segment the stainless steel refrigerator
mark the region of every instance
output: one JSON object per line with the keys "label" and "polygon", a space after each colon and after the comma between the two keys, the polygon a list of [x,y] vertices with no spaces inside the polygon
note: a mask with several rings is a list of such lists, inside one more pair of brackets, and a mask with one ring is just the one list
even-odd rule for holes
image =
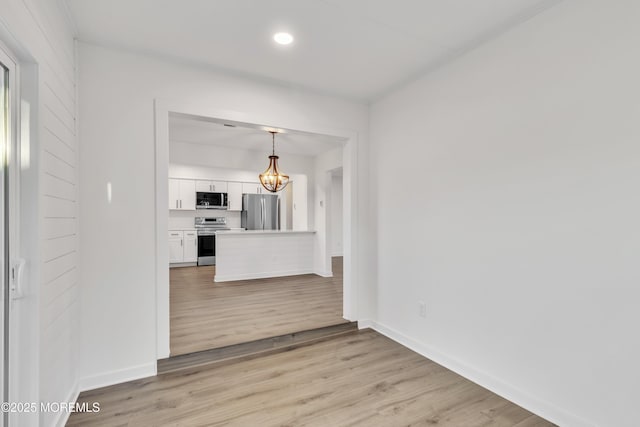
{"label": "stainless steel refrigerator", "polygon": [[250,230],[280,230],[279,217],[278,195],[248,194],[243,194],[241,221],[241,227]]}

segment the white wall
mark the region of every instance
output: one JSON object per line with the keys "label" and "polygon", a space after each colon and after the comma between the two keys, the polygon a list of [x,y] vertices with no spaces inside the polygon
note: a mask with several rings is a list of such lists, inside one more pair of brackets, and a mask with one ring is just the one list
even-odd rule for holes
{"label": "white wall", "polygon": [[[14,384],[14,401],[29,402],[60,402],[74,400],[77,392],[77,368],[79,314],[77,217],[78,147],[76,135],[75,50],[72,31],[59,3],[40,0],[8,0],[0,2],[0,40],[11,48],[18,57],[22,72],[23,118],[29,117],[34,122],[23,125],[23,158],[21,168],[22,193],[21,198],[21,256],[26,259],[29,296],[13,305],[24,333],[11,344],[18,348],[19,384]],[[15,425],[63,425],[68,415],[63,413],[44,413],[37,415],[20,414]]]}
{"label": "white wall", "polygon": [[[359,134],[358,151],[366,149],[367,110],[364,106],[287,88],[263,84],[195,68],[81,43],[79,50],[79,100],[82,113],[80,132],[83,143],[81,154],[81,240],[91,250],[82,252],[81,264],[82,296],[82,333],[81,370],[85,388],[112,383],[154,372],[156,356],[155,269],[154,98],[188,103],[196,109],[205,110],[211,109],[228,110],[260,115],[268,123],[312,120],[327,127],[353,130]],[[363,175],[355,184],[366,204],[366,180]],[[108,204],[105,195],[106,182],[112,182],[112,203]]]}
{"label": "white wall", "polygon": [[[634,426],[640,418],[638,399],[640,342],[637,338],[640,321],[639,299],[640,209],[640,52],[636,46],[640,36],[640,3],[630,0],[612,2],[568,0],[445,67],[384,98],[372,106],[371,125],[374,165],[382,178],[372,184],[376,194],[392,194],[404,210],[399,222],[397,204],[378,199],[378,328],[561,425]],[[427,301],[427,318],[418,317],[418,300]]]}
{"label": "white wall", "polygon": [[331,247],[331,256],[343,256],[343,187],[342,182],[343,178],[341,174],[340,175],[331,175]]}

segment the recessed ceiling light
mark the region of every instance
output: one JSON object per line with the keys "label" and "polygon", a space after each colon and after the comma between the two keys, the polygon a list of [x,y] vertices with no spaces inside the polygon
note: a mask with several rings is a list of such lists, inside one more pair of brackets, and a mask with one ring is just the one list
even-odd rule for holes
{"label": "recessed ceiling light", "polygon": [[287,45],[292,43],[293,41],[293,37],[291,34],[284,32],[279,32],[281,33],[276,33],[273,37],[274,40],[278,43],[283,45]]}

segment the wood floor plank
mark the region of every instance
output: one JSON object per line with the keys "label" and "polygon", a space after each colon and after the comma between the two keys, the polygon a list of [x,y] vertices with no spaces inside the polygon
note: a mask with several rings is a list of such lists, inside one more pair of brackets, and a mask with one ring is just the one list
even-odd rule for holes
{"label": "wood floor plank", "polygon": [[313,329],[348,322],[342,316],[342,282],[343,274],[342,257],[334,257],[332,265],[334,276],[328,279],[315,275],[308,275],[214,283],[215,266],[174,268],[170,270],[170,350],[172,356],[179,355]]}
{"label": "wood floor plank", "polygon": [[317,342],[333,338],[337,336],[352,333],[358,331],[357,322],[351,322],[284,335],[276,337],[272,337],[250,342],[196,352],[172,357],[158,361],[157,369],[160,374],[201,366],[223,363],[252,358],[283,351],[289,351],[294,348],[305,345],[310,345]]}
{"label": "wood floor plank", "polygon": [[338,426],[403,426],[407,425],[474,426],[552,426],[552,424],[373,331],[366,330],[284,352],[221,366],[195,368],[82,393],[79,402],[101,402],[100,413],[73,413],[67,426]]}

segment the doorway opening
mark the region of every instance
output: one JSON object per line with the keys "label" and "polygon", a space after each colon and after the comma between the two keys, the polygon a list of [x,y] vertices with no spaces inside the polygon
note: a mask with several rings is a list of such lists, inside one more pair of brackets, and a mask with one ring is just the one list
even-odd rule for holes
{"label": "doorway opening", "polygon": [[344,220],[343,201],[344,196],[343,185],[343,167],[338,167],[328,171],[328,182],[327,187],[329,191],[327,198],[329,202],[328,207],[328,223],[326,228],[328,231],[328,240],[327,247],[330,253],[333,273],[334,277],[343,276],[343,251],[344,229],[343,224]]}
{"label": "doorway opening", "polygon": [[[343,170],[353,170],[343,162],[351,159],[350,135],[333,135],[258,124],[226,118],[189,114],[156,104],[156,118],[167,117],[156,137],[158,202],[157,207],[158,255],[166,240],[169,263],[158,258],[159,298],[158,359],[260,340],[349,322],[353,312],[347,302],[352,303],[355,299],[343,296],[352,292],[351,277],[344,278],[342,253],[329,246],[334,243],[342,248],[345,232],[336,238],[332,225],[351,224],[350,210],[342,210],[343,202],[331,198],[342,197]],[[276,147],[281,169],[291,177],[290,185],[275,195],[266,194],[258,182],[258,175],[266,167],[271,146],[267,131],[275,128],[279,130]],[[250,214],[251,198],[273,198],[276,230],[247,231],[246,216]],[[214,241],[213,265],[206,265],[201,253],[204,238]],[[211,209],[212,204],[198,205],[203,200],[223,200],[224,209]],[[198,225],[205,222],[214,224],[212,238]],[[167,301],[162,298],[164,276],[167,281]],[[271,266],[279,263],[287,267],[275,271]],[[339,191],[331,187],[339,183]],[[333,217],[341,214],[340,222]]]}

